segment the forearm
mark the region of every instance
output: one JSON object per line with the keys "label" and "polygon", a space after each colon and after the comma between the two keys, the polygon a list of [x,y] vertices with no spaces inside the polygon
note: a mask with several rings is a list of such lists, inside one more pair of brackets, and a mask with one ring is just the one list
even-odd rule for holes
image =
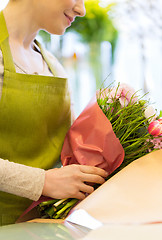
{"label": "forearm", "polygon": [[2,191],[17,195],[23,197],[28,198],[35,201],[38,200],[42,193],[45,177],[45,170],[31,167],[20,164],[14,163],[7,160],[0,159],[0,191]]}

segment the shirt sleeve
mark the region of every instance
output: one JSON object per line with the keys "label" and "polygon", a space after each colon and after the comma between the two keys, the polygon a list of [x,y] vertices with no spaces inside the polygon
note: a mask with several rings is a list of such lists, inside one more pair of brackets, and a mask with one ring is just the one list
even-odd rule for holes
{"label": "shirt sleeve", "polygon": [[38,200],[42,193],[45,177],[45,170],[39,168],[35,168],[16,163],[6,160],[0,159],[0,191],[1,191],[13,194],[19,196],[23,197],[36,201]]}

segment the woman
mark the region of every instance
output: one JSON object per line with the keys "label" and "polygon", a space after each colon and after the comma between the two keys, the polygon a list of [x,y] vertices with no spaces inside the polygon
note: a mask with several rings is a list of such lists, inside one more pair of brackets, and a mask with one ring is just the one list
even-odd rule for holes
{"label": "woman", "polygon": [[91,193],[94,189],[85,182],[102,183],[107,174],[104,170],[98,168],[87,166],[72,165],[57,169],[51,169],[56,161],[58,160],[65,135],[71,124],[70,99],[65,73],[55,57],[50,54],[34,39],[41,28],[53,34],[61,35],[77,16],[81,17],[85,15],[84,0],[10,0],[8,5],[0,14],[0,98],[0,195],[0,225],[10,224],[15,222],[18,217],[30,204],[32,200],[38,200],[41,195],[43,195],[58,199],[72,197],[80,199],[86,198],[84,193]]}

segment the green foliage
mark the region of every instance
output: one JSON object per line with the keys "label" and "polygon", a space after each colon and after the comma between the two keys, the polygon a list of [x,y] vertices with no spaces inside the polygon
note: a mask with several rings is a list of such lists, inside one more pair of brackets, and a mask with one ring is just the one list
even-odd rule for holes
{"label": "green foliage", "polygon": [[[113,96],[111,94],[112,88],[107,88],[106,91],[107,95],[103,97],[102,90],[100,91],[99,96],[97,100],[98,104],[107,118],[111,122],[114,133],[119,138],[120,142],[123,147],[125,153],[125,157],[123,162],[121,165],[113,174],[117,172],[130,163],[135,160],[145,155],[150,151],[154,151],[154,145],[152,142],[153,136],[148,133],[149,122],[144,113],[146,109],[149,104],[149,101],[143,100],[142,97],[137,101],[134,102],[133,99],[136,97],[134,93],[130,101],[126,106],[122,107],[119,100],[121,96],[117,96],[117,93]],[[120,85],[120,83],[117,88],[116,93]]]}
{"label": "green foliage", "polygon": [[159,118],[162,118],[162,109],[160,112]]}
{"label": "green foliage", "polygon": [[86,15],[82,18],[78,17],[72,25],[68,30],[69,31],[74,31],[78,33],[81,37],[82,41],[90,43],[91,42],[97,42],[108,41],[114,45],[118,35],[117,31],[112,21],[108,15],[109,10],[110,10],[112,5],[107,5],[109,6],[104,8],[99,5],[99,1],[97,0],[89,0],[85,2],[86,11]]}
{"label": "green foliage", "polygon": [[82,41],[89,44],[94,42],[99,43],[103,42],[101,41],[106,41],[110,42],[112,49],[112,64],[114,60],[114,53],[118,36],[118,32],[116,28],[115,27],[113,22],[109,16],[109,12],[112,8],[113,4],[110,4],[106,7],[101,7],[99,4],[99,0],[88,0],[86,1],[85,2],[86,14],[83,18],[77,17],[76,19],[72,24],[70,28],[67,29],[67,32],[71,32],[70,31],[78,33],[80,37],[81,41]]}

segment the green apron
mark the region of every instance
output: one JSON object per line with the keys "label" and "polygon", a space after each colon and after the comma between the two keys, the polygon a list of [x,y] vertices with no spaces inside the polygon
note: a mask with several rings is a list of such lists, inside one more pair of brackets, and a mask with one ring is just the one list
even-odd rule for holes
{"label": "green apron", "polygon": [[[55,162],[59,159],[65,135],[69,128],[71,123],[70,102],[70,98],[67,79],[57,77],[21,74],[16,72],[11,53],[8,37],[9,37],[4,17],[2,12],[0,12],[0,48],[2,51],[4,62],[4,79],[2,92],[2,96],[0,100],[0,158],[25,165],[45,169],[53,168]],[[28,199],[16,196],[8,193],[0,192],[0,225],[10,224],[15,222],[16,220],[31,203],[32,202]],[[38,42],[37,42],[43,56],[53,74],[54,74],[54,69],[45,52]]]}

